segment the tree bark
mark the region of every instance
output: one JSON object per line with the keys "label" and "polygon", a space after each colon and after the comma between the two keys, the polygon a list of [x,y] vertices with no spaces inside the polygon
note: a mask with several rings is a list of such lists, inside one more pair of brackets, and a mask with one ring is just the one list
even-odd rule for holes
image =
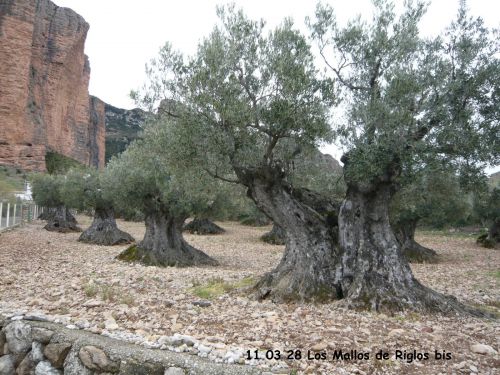
{"label": "tree bark", "polygon": [[488,232],[478,237],[477,242],[482,246],[488,248],[493,248],[497,247],[500,243],[500,218],[496,217],[493,221],[489,227]]}
{"label": "tree bark", "polygon": [[55,231],[63,233],[70,232],[79,232],[82,230],[77,226],[77,222],[75,218],[71,213],[67,207],[63,206],[59,206],[54,209],[52,213],[48,215],[47,223],[43,228],[49,231]]}
{"label": "tree bark", "polygon": [[135,241],[131,235],[118,229],[115,218],[113,207],[96,207],[94,214],[93,221],[90,227],[81,234],[78,241],[94,244],[108,246],[120,244],[127,244]]}
{"label": "tree bark", "polygon": [[193,247],[186,242],[182,235],[182,230],[184,222],[186,218],[173,217],[166,212],[158,211],[147,213],[145,221],[146,225],[146,231],[143,240],[136,245],[130,247],[119,255],[118,259],[129,261],[137,261],[146,265],[161,266],[161,267],[172,266],[180,267],[204,265],[210,265],[217,266],[218,262],[203,252]]}
{"label": "tree bark", "polygon": [[205,235],[212,235],[221,234],[225,232],[225,230],[214,223],[210,220],[205,218],[201,218],[195,217],[192,221],[184,226],[183,230],[188,232],[192,234]]}
{"label": "tree bark", "polygon": [[55,215],[56,210],[57,209],[52,207],[48,207],[42,211],[38,216],[38,219],[42,220],[47,221]]}
{"label": "tree bark", "polygon": [[393,225],[396,237],[402,249],[403,254],[410,263],[437,263],[439,259],[438,254],[433,250],[425,247],[416,242],[414,237],[418,221],[418,219],[414,219],[410,220],[403,220]]}
{"label": "tree bark", "polygon": [[268,232],[261,236],[261,240],[267,243],[275,245],[284,245],[285,243],[285,234],[283,229],[279,226],[275,224],[273,224],[272,230]]}
{"label": "tree bark", "polygon": [[285,229],[285,250],[279,265],[272,271],[266,274],[257,284],[255,288],[258,298],[268,298],[280,302],[296,300],[322,302],[338,298],[338,286],[335,269],[339,259],[339,249],[336,242],[336,227],[332,227],[324,216],[319,214],[315,209],[299,200],[303,196],[294,196],[292,189],[284,181],[278,169],[269,168],[252,171],[246,170],[237,172],[239,178],[248,189],[247,193],[254,201],[259,209],[263,212],[277,225]]}
{"label": "tree bark", "polygon": [[339,220],[339,234],[340,244],[343,251],[342,264],[342,292],[346,305],[351,308],[390,312],[406,310],[447,313],[468,313],[480,316],[485,314],[460,303],[454,297],[442,295],[420,284],[414,277],[411,269],[401,250],[400,245],[394,234],[389,221],[389,203],[393,193],[394,185],[389,181],[367,185],[362,188],[352,183],[348,184],[347,194],[340,211]]}

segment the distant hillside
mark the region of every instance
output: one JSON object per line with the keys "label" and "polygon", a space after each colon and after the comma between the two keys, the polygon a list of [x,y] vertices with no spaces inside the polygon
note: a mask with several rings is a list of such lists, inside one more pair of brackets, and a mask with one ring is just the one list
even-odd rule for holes
{"label": "distant hillside", "polygon": [[106,164],[112,156],[123,152],[129,143],[138,138],[148,113],[138,108],[130,110],[121,109],[105,103],[105,112],[106,134],[105,143],[106,147],[105,158]]}

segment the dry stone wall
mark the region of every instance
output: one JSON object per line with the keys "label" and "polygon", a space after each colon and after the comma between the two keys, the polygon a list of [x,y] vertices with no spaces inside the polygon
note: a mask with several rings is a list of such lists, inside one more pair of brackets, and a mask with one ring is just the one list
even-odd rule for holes
{"label": "dry stone wall", "polygon": [[8,320],[0,317],[0,375],[92,375],[96,374],[139,375],[249,375],[262,373],[258,369],[248,366],[213,363],[199,357],[183,353],[178,353],[156,349],[149,349],[85,331],[81,330],[70,329],[56,323],[23,319],[15,320]]}

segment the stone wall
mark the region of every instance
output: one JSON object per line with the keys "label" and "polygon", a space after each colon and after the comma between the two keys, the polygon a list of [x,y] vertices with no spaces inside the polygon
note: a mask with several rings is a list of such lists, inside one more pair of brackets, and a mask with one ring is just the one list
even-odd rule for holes
{"label": "stone wall", "polygon": [[70,9],[57,6],[49,0],[0,0],[0,164],[11,165],[27,170],[44,170],[44,150],[50,150],[72,158],[84,164],[103,165],[103,161],[97,160],[96,155],[104,154],[104,137],[93,137],[101,132],[100,128],[91,128],[95,125],[103,127],[101,123],[91,124],[89,120],[89,98],[88,87],[90,75],[90,66],[87,57],[84,53],[84,45],[89,25],[82,17]]}
{"label": "stone wall", "polygon": [[178,353],[156,349],[149,349],[85,331],[66,328],[62,325],[49,322],[26,320],[6,320],[0,317],[0,375],[63,375],[90,375],[99,374],[140,375],[181,375],[185,374],[214,375],[240,375],[261,374],[260,370],[249,366],[221,364],[213,363],[199,357],[183,353]]}

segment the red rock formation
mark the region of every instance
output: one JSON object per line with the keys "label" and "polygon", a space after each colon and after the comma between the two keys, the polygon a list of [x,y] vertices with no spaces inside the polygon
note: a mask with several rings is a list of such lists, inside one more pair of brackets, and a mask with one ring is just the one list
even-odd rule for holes
{"label": "red rock formation", "polygon": [[45,170],[44,157],[46,150],[57,152],[87,165],[104,166],[104,122],[90,122],[88,87],[90,70],[87,57],[84,53],[84,44],[89,26],[82,17],[70,9],[58,7],[49,0],[0,0],[0,164],[15,165],[26,170]]}

